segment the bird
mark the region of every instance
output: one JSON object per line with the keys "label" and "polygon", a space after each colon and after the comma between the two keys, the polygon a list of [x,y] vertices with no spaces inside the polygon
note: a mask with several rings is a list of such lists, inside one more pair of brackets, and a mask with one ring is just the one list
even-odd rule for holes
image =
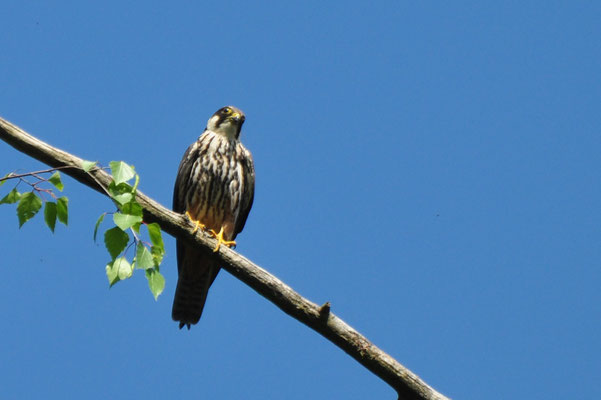
{"label": "bird", "polygon": [[[233,106],[225,106],[216,111],[208,120],[206,128],[196,141],[189,146],[180,163],[174,187],[173,210],[178,213],[186,215],[195,225],[195,231],[200,229],[217,239],[217,245],[212,251],[217,252],[222,244],[232,248],[236,244],[234,240],[244,227],[254,200],[255,174],[253,156],[240,141],[241,128],[245,120],[245,114],[239,109]],[[179,328],[196,324],[201,317],[209,289],[221,268],[210,250],[197,247],[177,238],[176,243],[178,278],[172,309],[172,319],[179,323]]]}

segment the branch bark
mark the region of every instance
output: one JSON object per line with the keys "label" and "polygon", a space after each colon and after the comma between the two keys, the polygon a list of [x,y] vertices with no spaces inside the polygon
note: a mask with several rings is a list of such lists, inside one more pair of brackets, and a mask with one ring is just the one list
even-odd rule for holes
{"label": "branch bark", "polygon": [[[241,255],[223,245],[216,254],[223,268],[249,286],[289,315],[321,334],[395,389],[400,399],[415,399],[442,400],[447,398],[433,389],[412,372],[405,367],[331,312],[329,302],[321,306],[309,301],[283,282]],[[0,138],[16,149],[54,168],[61,168],[64,173],[104,195],[112,177],[101,168],[94,168],[88,174],[81,169],[82,159],[52,146],[32,136],[4,119],[0,118]],[[149,222],[157,222],[162,230],[173,236],[212,250],[215,246],[215,241],[201,232],[194,233],[194,224],[182,215],[169,210],[138,190],[137,200],[144,209],[144,221]]]}

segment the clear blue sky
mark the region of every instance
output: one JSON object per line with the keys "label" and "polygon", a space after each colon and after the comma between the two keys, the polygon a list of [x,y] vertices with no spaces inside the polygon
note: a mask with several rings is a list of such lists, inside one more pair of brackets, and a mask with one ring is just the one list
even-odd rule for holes
{"label": "clear blue sky", "polygon": [[[93,161],[127,160],[141,175],[141,191],[169,206],[178,163],[187,146],[201,133],[212,112],[229,103],[247,112],[242,138],[255,157],[257,180],[255,203],[237,249],[316,303],[331,302],[333,311],[445,395],[458,399],[601,398],[601,5],[597,2],[398,2],[214,2],[104,2],[100,3],[7,1],[2,3],[0,115],[54,145]],[[394,391],[329,342],[291,318],[223,270],[212,287],[202,320],[190,331],[180,331],[169,316],[176,279],[175,240],[166,236],[165,293],[155,302],[141,273],[109,290],[104,270],[109,254],[92,240],[93,225],[101,212],[114,210],[109,200],[71,180],[65,180],[71,211],[69,227],[59,226],[53,236],[38,217],[19,230],[14,206],[0,205],[2,268],[0,283],[0,397],[8,399],[204,398],[297,399],[394,399]],[[0,172],[37,170],[44,167],[0,142]]]}

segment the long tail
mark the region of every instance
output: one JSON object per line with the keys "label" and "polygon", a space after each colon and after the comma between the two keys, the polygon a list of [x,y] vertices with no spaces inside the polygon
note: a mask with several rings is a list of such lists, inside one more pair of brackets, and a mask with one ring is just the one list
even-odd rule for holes
{"label": "long tail", "polygon": [[204,251],[178,243],[178,253],[182,252],[178,257],[179,276],[174,298],[172,313],[172,319],[179,322],[179,329],[186,325],[190,330],[190,325],[196,324],[199,320],[201,316],[207,296],[209,288],[217,275],[219,268],[212,257]]}

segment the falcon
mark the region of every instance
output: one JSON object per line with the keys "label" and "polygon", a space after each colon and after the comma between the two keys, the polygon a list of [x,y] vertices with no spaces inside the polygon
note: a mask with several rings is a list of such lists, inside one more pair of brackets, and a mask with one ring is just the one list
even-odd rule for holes
{"label": "falcon", "polygon": [[[235,238],[243,229],[253,203],[255,178],[253,159],[251,154],[243,145],[240,140],[241,129],[245,119],[244,113],[236,107],[227,106],[218,110],[208,121],[206,128],[197,141],[191,144],[185,153],[180,163],[175,183],[173,201],[173,211],[187,215],[196,225],[196,229],[201,229],[217,239],[216,252],[221,245],[235,246]],[[179,328],[196,324],[201,316],[209,289],[221,269],[211,251],[196,247],[178,239],[176,245],[177,250],[178,280],[172,310],[172,319],[179,322]]]}

